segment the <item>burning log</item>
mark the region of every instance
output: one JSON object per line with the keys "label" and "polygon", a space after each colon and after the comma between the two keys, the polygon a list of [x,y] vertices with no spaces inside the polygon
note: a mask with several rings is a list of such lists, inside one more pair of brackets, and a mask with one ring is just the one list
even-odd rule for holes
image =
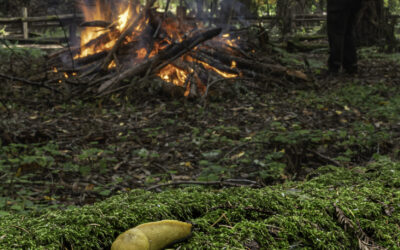
{"label": "burning log", "polygon": [[240,71],[235,67],[237,66],[230,65],[231,62],[226,63],[222,63],[213,57],[211,57],[205,54],[197,53],[196,52],[198,51],[191,53],[190,56],[194,58],[197,62],[201,64],[206,68],[210,65],[212,70],[221,72],[221,74],[227,78],[232,78],[236,77],[240,75]]}
{"label": "burning log", "polygon": [[[110,41],[110,39],[109,34],[103,34],[91,40],[87,43],[80,47],[73,47],[65,48],[61,50],[48,55],[47,58],[50,60],[52,60],[52,64],[56,64],[58,63],[53,61],[59,61],[61,58],[61,60],[66,57],[74,57],[79,54],[80,54],[83,49],[98,45],[99,44],[106,43]],[[77,58],[71,58],[75,60],[80,58],[79,57]],[[82,57],[83,58],[87,56]]]}
{"label": "burning log", "polygon": [[229,65],[230,64],[234,61],[236,64],[238,68],[249,69],[254,70],[260,73],[269,73],[274,72],[281,73],[286,71],[286,68],[278,64],[274,65],[261,63],[259,62],[255,63],[254,60],[245,59],[240,57],[235,56],[216,52],[211,50],[199,50],[200,53],[203,54],[216,58],[222,62]]}
{"label": "burning log", "polygon": [[226,64],[230,64],[231,62],[235,62],[237,67],[243,70],[245,69],[254,71],[260,74],[275,75],[286,75],[290,76],[304,80],[309,80],[302,72],[297,72],[293,70],[289,70],[288,68],[278,64],[268,64],[260,62],[254,62],[254,61],[238,57],[220,53],[216,53],[210,50],[200,50],[199,53],[207,55],[217,58],[222,62]]}
{"label": "burning log", "polygon": [[139,15],[128,27],[119,37],[112,49],[108,52],[107,56],[104,61],[101,67],[102,70],[107,70],[108,67],[112,60],[113,55],[115,54],[125,39],[127,35],[131,34],[134,30],[134,29],[138,24],[141,19],[142,19],[142,15]]}
{"label": "burning log", "polygon": [[156,0],[149,0],[146,5],[144,11],[142,11],[140,15],[139,15],[132,21],[130,23],[123,33],[120,36],[116,42],[113,47],[109,52],[102,65],[102,70],[107,70],[108,67],[112,60],[113,55],[114,55],[121,45],[122,43],[128,35],[132,33],[138,25],[140,21],[148,11],[151,6],[153,6]]}
{"label": "burning log", "polygon": [[104,58],[107,54],[107,52],[106,51],[102,51],[100,52],[95,54],[80,58],[76,59],[75,60],[75,65],[85,65],[99,60]]}
{"label": "burning log", "polygon": [[156,72],[166,66],[165,60],[173,61],[189,51],[199,44],[220,34],[222,30],[221,28],[215,28],[210,30],[205,31],[197,35],[185,40],[180,43],[171,45],[167,48],[159,53],[158,55],[147,60],[119,74],[115,77],[108,81],[102,84],[98,90],[98,94],[102,92],[118,82],[123,79],[132,77],[136,75],[142,75],[148,71],[152,72]]}
{"label": "burning log", "polygon": [[70,73],[74,73],[79,72],[80,74],[84,74],[84,73],[93,71],[94,70],[99,67],[100,63],[98,61],[94,61],[94,62],[85,65],[70,67],[62,67],[58,69],[61,72]]}

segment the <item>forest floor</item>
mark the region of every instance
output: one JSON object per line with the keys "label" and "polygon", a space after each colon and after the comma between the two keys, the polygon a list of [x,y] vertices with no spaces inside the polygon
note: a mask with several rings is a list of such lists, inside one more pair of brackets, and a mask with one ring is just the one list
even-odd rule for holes
{"label": "forest floor", "polygon": [[[324,77],[326,54],[298,54],[281,53],[281,61],[310,75],[312,80],[308,82],[287,81],[285,86],[272,86],[262,82],[251,82],[238,79],[221,82],[207,98],[189,99],[182,97],[171,97],[151,88],[142,87],[130,90],[128,95],[115,95],[108,99],[81,100],[75,97],[67,103],[40,89],[17,81],[1,80],[0,89],[0,215],[91,204],[121,192],[137,189],[162,190],[155,185],[168,183],[183,186],[182,182],[194,181],[201,185],[234,186],[245,185],[260,187],[292,180],[303,180],[310,177],[321,166],[328,165],[352,167],[367,164],[383,154],[397,160],[400,156],[400,73],[397,54],[381,54],[374,48],[360,49],[360,73],[354,76]],[[9,51],[3,50],[0,73],[29,79],[41,69],[44,60],[41,54],[30,50],[12,56]]]}

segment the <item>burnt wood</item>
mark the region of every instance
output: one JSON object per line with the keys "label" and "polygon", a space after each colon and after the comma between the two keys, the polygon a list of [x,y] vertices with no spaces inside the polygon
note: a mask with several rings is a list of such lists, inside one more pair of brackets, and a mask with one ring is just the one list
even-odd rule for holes
{"label": "burnt wood", "polygon": [[220,34],[222,28],[215,28],[213,29],[207,30],[198,34],[179,43],[170,45],[166,49],[162,51],[157,55],[140,63],[129,69],[122,72],[115,77],[104,83],[98,88],[98,93],[101,93],[123,79],[130,78],[136,75],[144,75],[149,70],[149,74],[157,72],[167,65],[166,61],[172,61],[178,58],[192,49],[201,43],[210,39]]}

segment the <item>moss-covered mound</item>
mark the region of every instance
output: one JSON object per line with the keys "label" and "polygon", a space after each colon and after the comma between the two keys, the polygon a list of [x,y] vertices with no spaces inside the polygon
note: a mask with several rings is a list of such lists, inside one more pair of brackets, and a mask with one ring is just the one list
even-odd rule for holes
{"label": "moss-covered mound", "polygon": [[355,249],[359,247],[384,247],[392,249],[400,248],[400,163],[382,159],[365,167],[347,169],[328,166],[320,168],[309,181],[300,183],[290,183],[261,189],[235,188],[216,190],[190,187],[185,189],[165,191],[161,193],[155,193],[139,190],[113,197],[103,202],[90,206],[62,211],[53,211],[37,216],[26,217],[22,216],[8,216],[0,218],[0,249],[28,248],[33,249],[88,249],[109,248],[113,240],[120,233],[143,222],[165,219],[176,219],[193,222],[195,226],[193,237],[181,244],[182,249],[219,249],[223,247],[230,249],[258,248],[279,249],[297,248],[320,249]]}

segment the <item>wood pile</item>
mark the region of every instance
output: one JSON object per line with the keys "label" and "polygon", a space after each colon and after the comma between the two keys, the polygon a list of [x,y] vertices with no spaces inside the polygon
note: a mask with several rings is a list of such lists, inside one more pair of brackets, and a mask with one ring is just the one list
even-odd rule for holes
{"label": "wood pile", "polygon": [[[185,96],[199,96],[205,94],[209,84],[214,81],[226,78],[239,78],[244,77],[264,81],[269,81],[274,77],[280,78],[288,77],[307,80],[307,76],[300,72],[292,70],[273,62],[266,63],[258,61],[243,48],[244,43],[235,32],[223,31],[220,27],[202,28],[198,25],[188,24],[182,19],[167,12],[169,1],[164,13],[156,12],[152,6],[156,0],[149,0],[145,6],[138,6],[128,5],[125,13],[120,13],[117,20],[109,17],[100,19],[89,19],[80,25],[84,28],[83,32],[90,30],[95,34],[92,38],[84,42],[78,47],[70,47],[49,55],[49,64],[59,73],[69,79],[61,79],[73,85],[78,93],[91,93],[100,96],[106,95],[123,89],[139,81],[153,77],[158,77],[169,84],[182,89]],[[120,18],[125,15],[125,19]]]}

